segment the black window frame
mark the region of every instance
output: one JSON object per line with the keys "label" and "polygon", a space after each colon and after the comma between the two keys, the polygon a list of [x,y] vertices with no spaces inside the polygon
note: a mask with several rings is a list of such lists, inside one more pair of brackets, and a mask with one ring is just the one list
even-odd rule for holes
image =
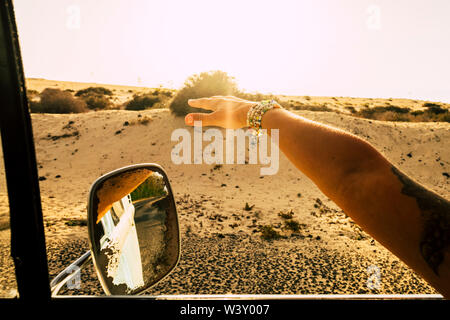
{"label": "black window frame", "polygon": [[31,122],[26,93],[25,82],[12,0],[0,1],[0,125],[9,203],[10,210],[11,246],[11,255],[14,261],[16,278],[20,301],[50,301],[50,293],[49,278],[43,221],[36,159]]}
{"label": "black window frame", "polygon": [[[10,212],[11,244],[11,255],[14,261],[16,278],[19,295],[18,299],[0,299],[0,308],[10,304],[17,310],[23,303],[44,306],[51,306],[52,310],[76,305],[90,307],[90,312],[95,308],[104,315],[108,312],[114,313],[117,309],[140,307],[145,308],[152,307],[152,314],[156,314],[157,310],[166,312],[166,316],[180,316],[179,308],[187,305],[199,307],[210,306],[220,307],[226,303],[219,301],[205,301],[206,298],[187,301],[167,300],[157,300],[153,297],[138,296],[128,297],[111,296],[105,297],[76,296],[52,298],[51,295],[44,228],[35,149],[24,75],[12,0],[0,0],[0,129],[3,151]],[[329,304],[334,312],[338,306],[344,310],[357,304],[373,307],[374,301],[353,300],[349,299],[341,300],[322,299],[315,297],[298,300],[281,300],[272,298],[258,300],[249,300],[243,299],[233,300],[227,299],[227,304],[240,305],[257,305],[268,304],[272,306],[271,313],[291,315],[296,309],[308,307],[319,313],[326,310],[322,307]],[[400,300],[401,298],[383,302],[385,307],[398,304],[419,310],[430,303],[432,299],[414,300]],[[434,300],[434,305],[446,306],[449,302]],[[378,309],[380,304],[376,303]]]}

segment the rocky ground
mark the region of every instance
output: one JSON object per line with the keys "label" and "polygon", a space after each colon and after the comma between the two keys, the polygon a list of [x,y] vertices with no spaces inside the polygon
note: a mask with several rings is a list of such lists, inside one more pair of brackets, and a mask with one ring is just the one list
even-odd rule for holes
{"label": "rocky ground", "polygon": [[[321,248],[320,241],[313,239],[293,239],[269,242],[243,234],[235,235],[216,235],[209,237],[200,237],[190,234],[183,237],[182,251],[179,264],[170,275],[145,293],[151,295],[208,294],[418,294],[432,294],[437,293],[402,263],[396,259],[378,258],[370,259],[356,252],[350,254]],[[52,278],[88,249],[88,243],[83,240],[67,243],[49,242],[48,249],[50,274]],[[91,262],[82,270],[80,289],[74,290],[63,288],[60,294],[85,295],[103,295],[103,293]],[[367,268],[373,265],[380,269],[379,288],[369,289],[366,282],[373,273],[367,272]],[[2,277],[6,271],[11,271],[11,265],[2,270]]]}

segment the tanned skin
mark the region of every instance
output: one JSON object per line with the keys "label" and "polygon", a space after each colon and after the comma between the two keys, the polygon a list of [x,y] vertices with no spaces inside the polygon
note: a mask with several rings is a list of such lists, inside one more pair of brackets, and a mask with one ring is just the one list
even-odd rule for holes
{"label": "tanned skin", "polygon": [[[295,166],[313,181],[325,195],[331,199],[368,233],[418,273],[446,298],[450,298],[450,202],[416,182],[396,168],[379,152],[366,141],[345,131],[312,121],[283,109],[272,109],[265,113],[262,119],[262,129],[279,129],[279,147]],[[187,125],[193,125],[195,121],[202,121],[203,126],[216,126],[235,129],[246,127],[247,110],[256,103],[231,96],[216,96],[214,97],[189,100],[190,106],[214,111],[210,113],[191,113],[186,116],[185,121]]]}

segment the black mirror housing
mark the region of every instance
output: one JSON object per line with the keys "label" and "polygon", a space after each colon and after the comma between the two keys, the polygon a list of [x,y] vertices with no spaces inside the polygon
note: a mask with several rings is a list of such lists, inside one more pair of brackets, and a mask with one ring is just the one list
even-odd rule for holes
{"label": "black mirror housing", "polygon": [[88,202],[88,223],[89,239],[94,265],[101,284],[107,295],[131,295],[140,294],[158,282],[173,270],[179,261],[180,253],[180,238],[178,217],[172,190],[167,175],[161,166],[154,164],[137,164],[115,170],[97,179],[91,187]]}

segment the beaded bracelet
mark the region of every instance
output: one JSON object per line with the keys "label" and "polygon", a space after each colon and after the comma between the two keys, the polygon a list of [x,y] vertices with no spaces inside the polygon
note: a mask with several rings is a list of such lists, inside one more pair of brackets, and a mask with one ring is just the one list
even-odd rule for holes
{"label": "beaded bracelet", "polygon": [[250,108],[247,114],[247,126],[254,129],[257,136],[261,135],[261,126],[262,116],[268,111],[275,108],[281,108],[281,106],[274,100],[263,100]]}

